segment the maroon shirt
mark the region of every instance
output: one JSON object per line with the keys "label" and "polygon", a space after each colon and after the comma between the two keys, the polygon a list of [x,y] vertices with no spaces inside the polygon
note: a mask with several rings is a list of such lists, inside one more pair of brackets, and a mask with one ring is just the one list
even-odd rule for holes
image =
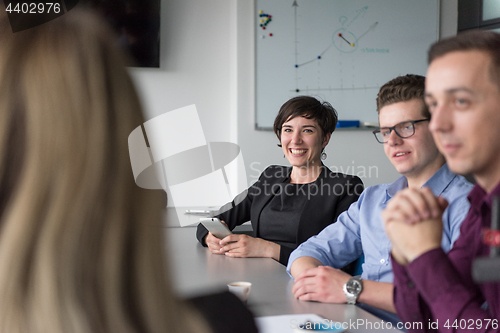
{"label": "maroon shirt", "polygon": [[[481,256],[489,256],[490,248],[482,242],[483,228],[491,227],[491,208],[493,196],[500,196],[500,184],[488,195],[477,183],[468,196],[471,206],[468,214],[461,226],[459,237],[447,255],[441,248],[435,249],[427,252],[417,258],[407,266],[402,266],[392,259],[394,278],[394,301],[399,317],[405,322],[409,322],[414,328],[407,331],[435,331],[435,327],[442,331],[464,331],[493,332],[500,331],[500,282],[494,282],[477,284],[473,282],[471,269],[474,258]],[[486,300],[489,309],[485,310],[482,306]]]}

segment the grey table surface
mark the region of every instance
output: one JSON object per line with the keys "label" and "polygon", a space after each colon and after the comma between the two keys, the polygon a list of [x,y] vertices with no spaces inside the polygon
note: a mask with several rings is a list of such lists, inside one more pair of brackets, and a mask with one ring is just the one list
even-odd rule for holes
{"label": "grey table surface", "polygon": [[293,281],[287,273],[284,266],[270,258],[230,258],[223,255],[212,254],[208,249],[201,246],[195,236],[196,227],[164,227],[175,292],[182,297],[190,297],[220,291],[227,290],[227,284],[236,281],[247,281],[252,283],[251,291],[247,305],[255,316],[267,316],[289,314],[306,314],[313,313],[327,319],[343,323],[350,323],[357,322],[346,331],[366,332],[375,330],[379,332],[389,331],[387,324],[377,317],[354,305],[340,304],[328,304],[316,302],[306,302],[295,299],[291,291]]}

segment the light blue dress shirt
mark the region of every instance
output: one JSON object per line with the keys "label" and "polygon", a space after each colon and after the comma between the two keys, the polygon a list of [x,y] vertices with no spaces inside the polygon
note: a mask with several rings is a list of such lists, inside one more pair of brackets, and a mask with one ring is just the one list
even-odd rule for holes
{"label": "light blue dress shirt", "polygon": [[[393,282],[393,275],[390,260],[391,243],[385,232],[381,215],[382,210],[386,207],[388,201],[399,191],[408,186],[406,177],[402,176],[391,184],[382,184],[366,188],[357,201],[350,205],[349,209],[341,214],[335,223],[331,224],[316,236],[310,238],[299,246],[290,256],[287,268],[289,274],[293,261],[300,257],[307,256],[315,258],[324,265],[340,268],[355,260],[363,254],[365,262],[362,266],[362,278],[382,282]],[[463,177],[452,173],[445,163],[424,185],[432,190],[434,194],[444,197],[450,203],[443,214],[443,229],[442,247],[446,252],[450,250],[454,242],[458,238],[461,224],[468,212],[470,205],[467,196],[473,186]]]}

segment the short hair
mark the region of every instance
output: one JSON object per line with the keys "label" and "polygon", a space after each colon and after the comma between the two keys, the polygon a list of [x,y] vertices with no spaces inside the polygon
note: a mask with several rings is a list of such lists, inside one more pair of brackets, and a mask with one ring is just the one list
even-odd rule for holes
{"label": "short hair", "polygon": [[[301,116],[305,118],[315,120],[321,128],[323,139],[327,133],[333,133],[336,127],[338,120],[338,116],[337,111],[333,108],[331,104],[325,101],[321,102],[316,98],[309,96],[297,96],[289,100],[282,105],[275,120],[273,128],[276,135],[281,142],[281,131],[284,123],[298,116]],[[282,147],[279,143],[278,146]]]}
{"label": "short hair", "polygon": [[452,52],[463,51],[482,51],[486,53],[490,56],[493,65],[490,71],[492,82],[493,82],[500,86],[500,34],[491,31],[477,30],[472,30],[461,33],[456,36],[444,39],[433,44],[429,50],[428,55],[428,63],[430,63],[437,58]]}
{"label": "short hair", "polygon": [[380,110],[385,106],[396,103],[409,101],[415,99],[422,99],[422,113],[424,117],[430,117],[430,114],[426,105],[424,102],[425,82],[425,77],[423,76],[411,74],[406,75],[397,77],[384,84],[380,89],[376,99],[377,107],[377,112],[380,113]]}

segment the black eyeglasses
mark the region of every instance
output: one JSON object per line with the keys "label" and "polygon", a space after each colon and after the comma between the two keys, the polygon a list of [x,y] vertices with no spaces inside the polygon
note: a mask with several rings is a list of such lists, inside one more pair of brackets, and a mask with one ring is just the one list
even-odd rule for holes
{"label": "black eyeglasses", "polygon": [[425,121],[429,121],[431,119],[420,119],[422,120],[407,121],[399,123],[394,126],[390,127],[385,127],[372,131],[375,137],[379,143],[386,143],[389,139],[392,131],[394,130],[397,135],[401,138],[409,138],[415,134],[415,128],[414,124]]}

